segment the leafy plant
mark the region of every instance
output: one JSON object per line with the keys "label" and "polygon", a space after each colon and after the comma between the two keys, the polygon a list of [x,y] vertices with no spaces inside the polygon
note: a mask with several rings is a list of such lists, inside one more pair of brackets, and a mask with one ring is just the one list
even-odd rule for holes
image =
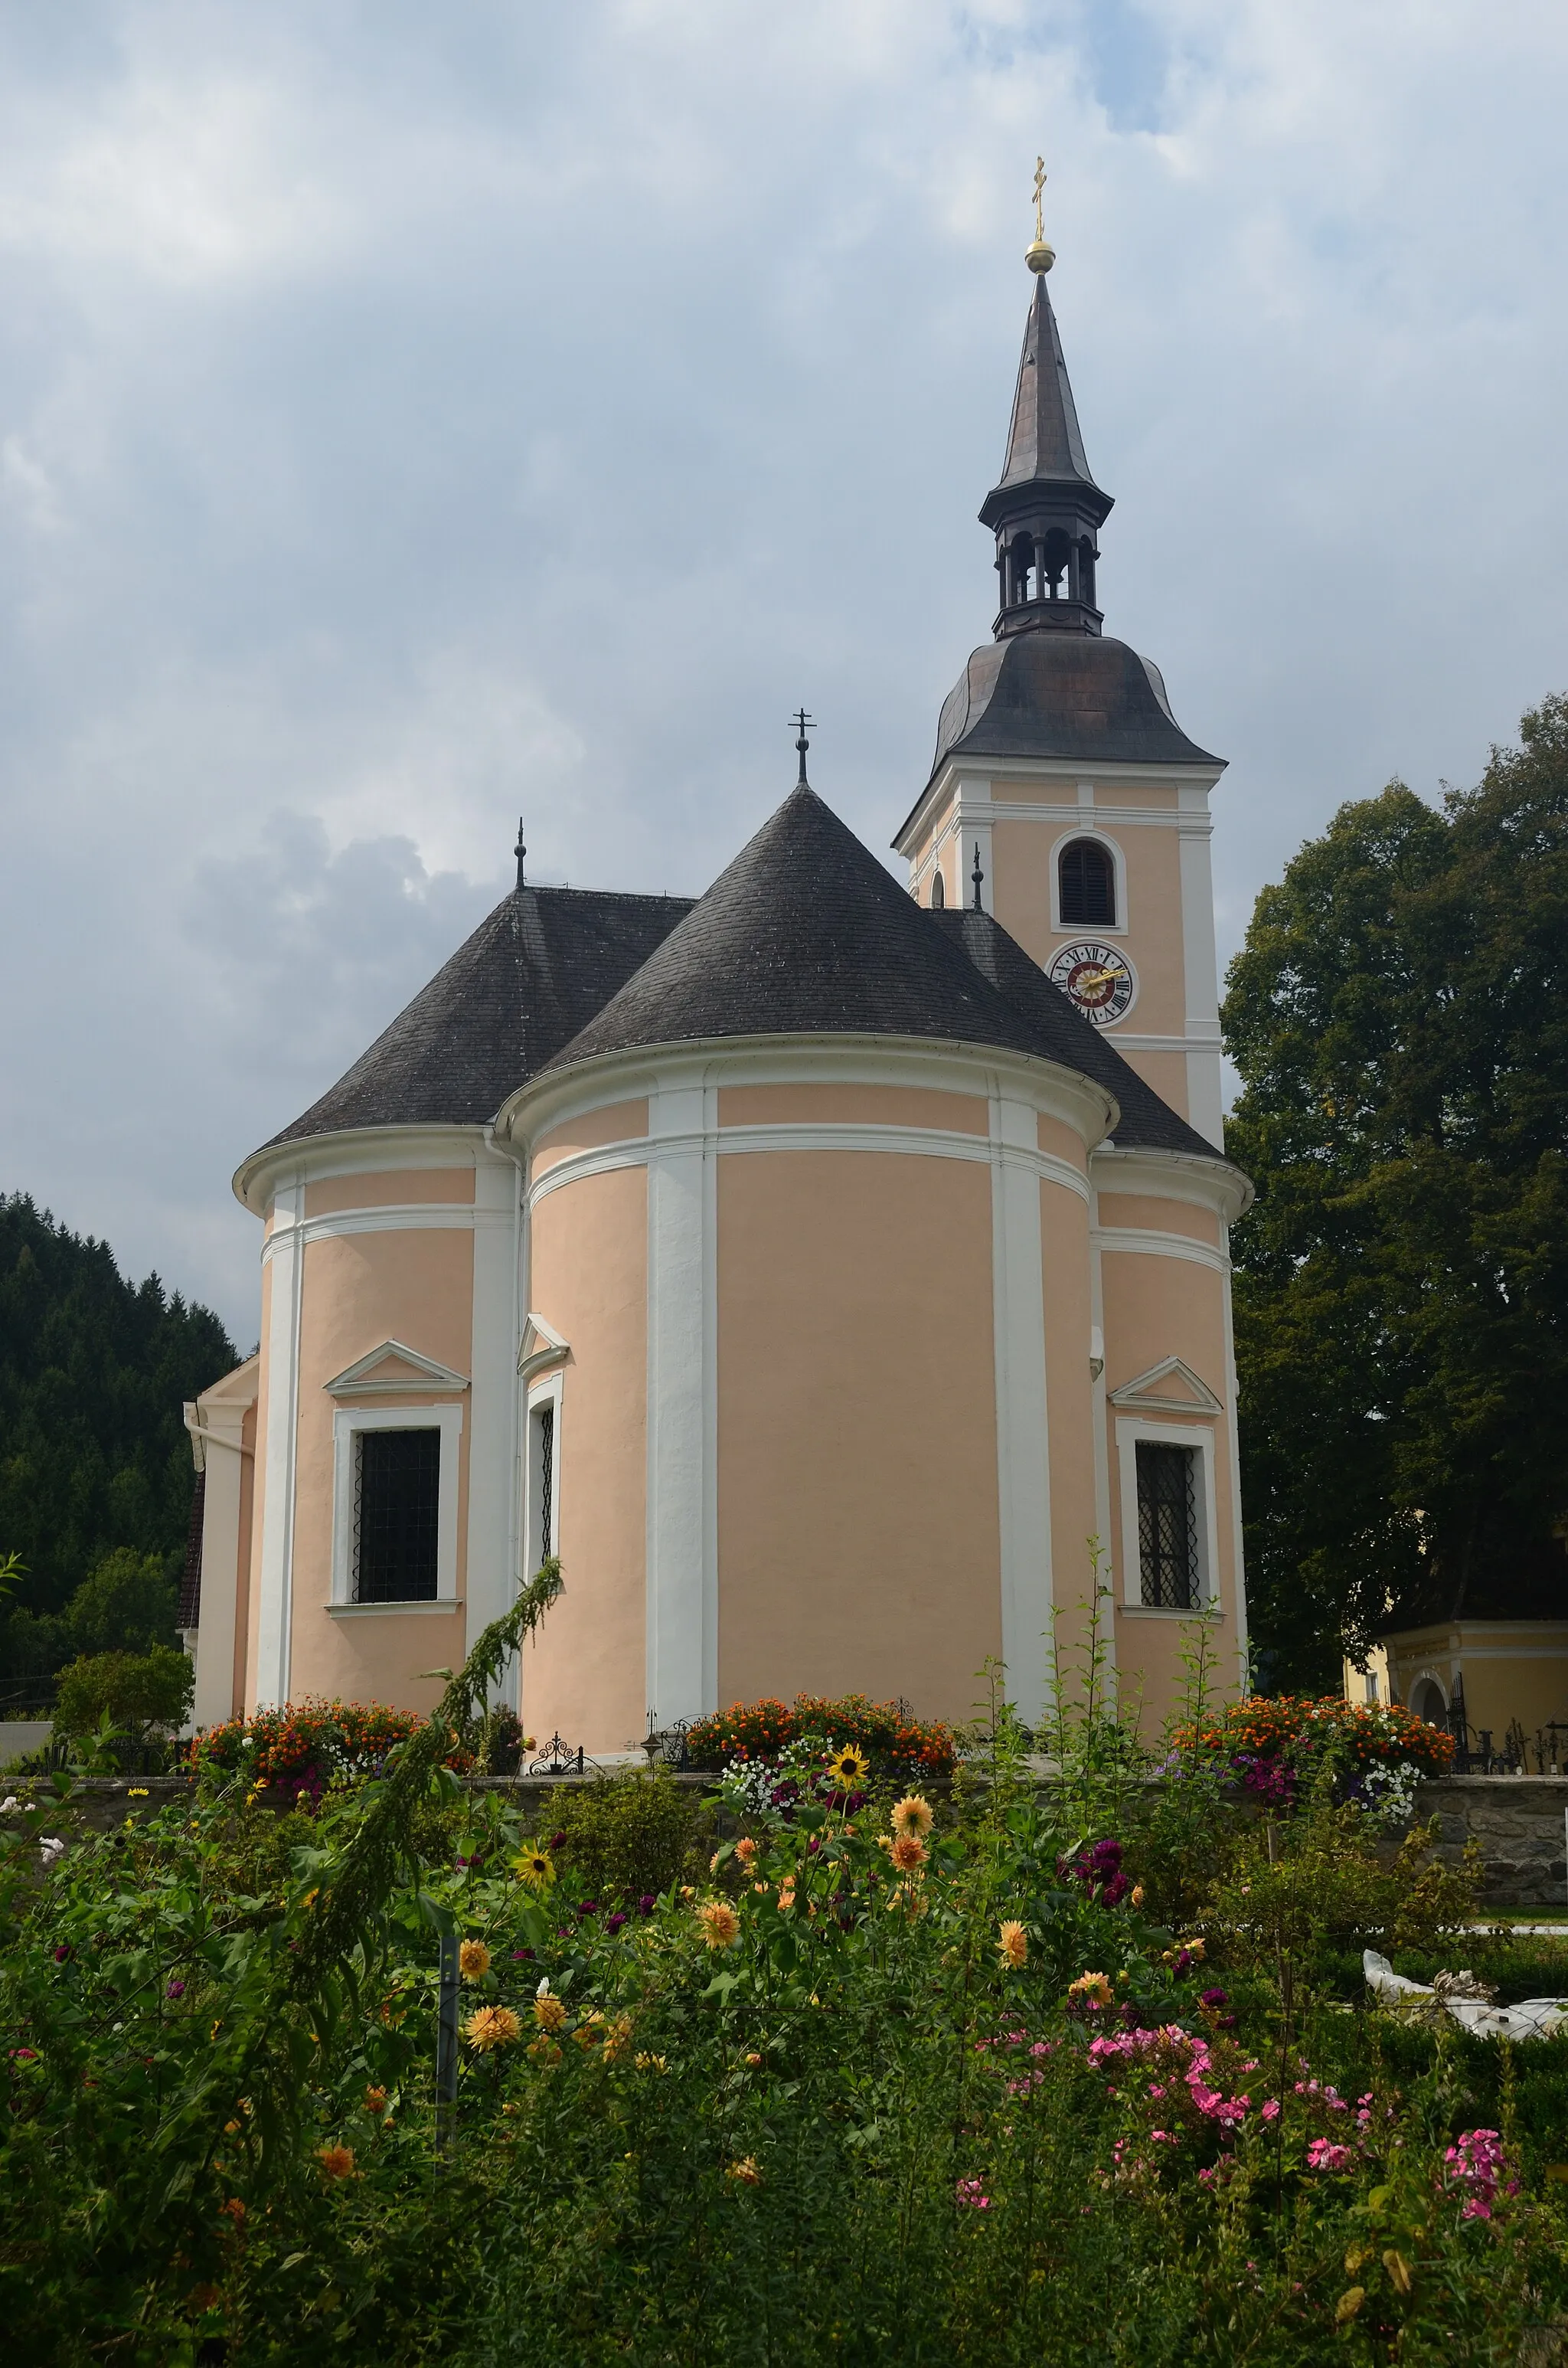
{"label": "leafy plant", "polygon": [[182,1651],[159,1645],[144,1656],[115,1651],[79,1658],[61,1674],[53,1724],[61,1734],[78,1738],[94,1734],[108,1721],[112,1733],[140,1736],[151,1725],[176,1732],[188,1713],[194,1688],[194,1665]]}

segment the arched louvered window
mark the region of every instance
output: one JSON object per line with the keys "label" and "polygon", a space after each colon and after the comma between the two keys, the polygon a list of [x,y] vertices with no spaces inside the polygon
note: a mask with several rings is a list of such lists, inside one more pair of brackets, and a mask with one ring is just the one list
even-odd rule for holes
{"label": "arched louvered window", "polygon": [[1062,849],[1059,859],[1060,918],[1064,927],[1087,924],[1115,928],[1117,924],[1115,870],[1110,852],[1096,839],[1075,839]]}
{"label": "arched louvered window", "polygon": [[930,892],[930,905],[932,909],[943,909],[945,905],[945,883],[942,872],[938,869],[933,872]]}

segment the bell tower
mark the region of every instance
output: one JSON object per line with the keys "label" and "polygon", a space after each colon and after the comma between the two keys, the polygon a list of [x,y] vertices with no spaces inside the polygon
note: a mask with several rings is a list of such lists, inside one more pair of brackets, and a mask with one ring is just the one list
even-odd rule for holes
{"label": "bell tower", "polygon": [[1102,630],[1098,534],[1113,506],[1090,472],[1047,278],[1055,261],[1039,213],[1043,167],[1036,177],[1036,235],[1024,258],[1034,277],[1002,472],[979,511],[994,538],[999,597],[991,642],[975,650],[942,708],[931,777],[893,843],[909,862],[911,892],[922,905],[978,905],[994,916],[1172,1107],[1217,1146],[1221,1145],[1220,1043],[1210,848],[1210,792],[1225,768],[1176,724],[1158,666]]}

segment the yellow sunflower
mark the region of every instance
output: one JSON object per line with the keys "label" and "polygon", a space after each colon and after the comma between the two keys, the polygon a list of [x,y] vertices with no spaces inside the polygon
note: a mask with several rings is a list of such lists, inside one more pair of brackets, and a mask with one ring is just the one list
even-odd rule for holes
{"label": "yellow sunflower", "polygon": [[858,1745],[846,1744],[837,1748],[826,1759],[828,1772],[846,1789],[861,1784],[869,1771],[869,1759]]}
{"label": "yellow sunflower", "polygon": [[547,1851],[538,1842],[526,1844],[514,1864],[517,1873],[527,1887],[541,1893],[555,1883],[555,1872],[552,1861]]}

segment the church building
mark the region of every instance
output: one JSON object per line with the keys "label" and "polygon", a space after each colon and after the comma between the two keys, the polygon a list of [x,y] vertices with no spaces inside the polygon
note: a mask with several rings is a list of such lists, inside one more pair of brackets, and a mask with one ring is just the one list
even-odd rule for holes
{"label": "church building", "polygon": [[1092,1597],[1119,1694],[1157,1720],[1175,1696],[1187,1624],[1208,1614],[1222,1681],[1234,1681],[1246,1645],[1227,1237],[1251,1193],[1223,1153],[1208,799],[1223,766],[1179,728],[1157,666],[1101,630],[1099,533],[1113,505],[1090,474],[1037,236],[1033,287],[1003,468],[979,515],[994,540],[997,615],[942,706],[930,772],[892,843],[908,869],[902,884],[807,783],[805,721],[794,789],[698,900],[528,883],[519,844],[517,885],[338,1082],[240,1167],[233,1189],[262,1228],[260,1350],[186,1409],[201,1485],[187,1611],[199,1724],[312,1695],[430,1707],[440,1679],[549,1553],[561,1556],[565,1589],[521,1658],[519,1706],[526,1728],[613,1763],[647,1733],[743,1699],[859,1691],[929,1717],[968,1717],[989,1657],[1029,1723],[1047,1702],[1053,1651],[1080,1652]]}

